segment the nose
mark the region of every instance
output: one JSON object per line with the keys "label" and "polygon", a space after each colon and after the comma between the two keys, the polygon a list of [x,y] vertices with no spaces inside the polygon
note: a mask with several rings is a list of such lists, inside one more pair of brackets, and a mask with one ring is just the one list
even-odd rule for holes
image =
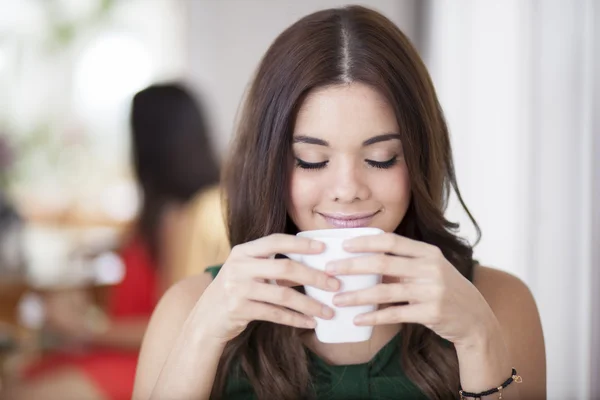
{"label": "nose", "polygon": [[340,162],[335,168],[331,168],[330,191],[330,196],[333,201],[340,203],[352,203],[356,201],[366,200],[370,195],[370,191],[364,171],[359,164],[349,160],[344,162]]}

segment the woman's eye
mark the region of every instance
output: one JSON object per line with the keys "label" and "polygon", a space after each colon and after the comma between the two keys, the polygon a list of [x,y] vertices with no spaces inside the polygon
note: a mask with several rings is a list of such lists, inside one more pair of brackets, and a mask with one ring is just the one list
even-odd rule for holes
{"label": "woman's eye", "polygon": [[369,166],[382,169],[387,169],[393,167],[397,162],[398,158],[399,157],[395,156],[394,157],[387,161],[381,162],[370,160],[365,160]]}
{"label": "woman's eye", "polygon": [[312,163],[306,162],[298,158],[296,158],[296,166],[303,169],[312,170],[316,170],[324,168],[328,163],[328,161],[325,161],[316,163]]}

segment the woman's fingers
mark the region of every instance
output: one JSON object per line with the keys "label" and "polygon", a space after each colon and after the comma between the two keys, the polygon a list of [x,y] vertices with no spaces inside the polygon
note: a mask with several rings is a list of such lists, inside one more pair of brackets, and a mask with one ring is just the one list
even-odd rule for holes
{"label": "woman's fingers", "polygon": [[288,281],[288,285],[298,286],[303,285],[311,286],[328,291],[337,291],[340,287],[339,281],[335,278],[322,271],[318,271],[303,264],[289,259],[275,259],[263,260],[251,260],[245,263],[243,269],[244,273],[250,274],[253,278],[282,281]]}
{"label": "woman's fingers", "polygon": [[324,243],[311,239],[284,234],[274,234],[234,247],[231,253],[237,253],[243,256],[255,258],[268,258],[278,254],[317,254],[322,252],[325,248]]}
{"label": "woman's fingers", "polygon": [[435,295],[435,286],[416,283],[397,283],[395,284],[381,284],[362,290],[338,294],[333,297],[333,301],[336,306],[351,306],[364,305],[391,304],[403,302],[417,303],[427,301],[433,299]]}
{"label": "woman's fingers", "polygon": [[387,253],[399,256],[418,258],[416,257],[427,257],[438,253],[439,249],[432,245],[395,234],[391,233],[387,233],[379,235],[362,236],[344,241],[344,249],[351,252],[366,252]]}
{"label": "woman's fingers", "polygon": [[432,307],[428,304],[406,304],[408,305],[403,305],[387,307],[376,311],[359,315],[354,320],[355,325],[382,325],[402,323],[417,323],[429,326],[435,317],[433,314]]}
{"label": "woman's fingers", "polygon": [[244,314],[250,321],[255,320],[265,321],[283,325],[286,325],[300,328],[311,329],[316,327],[316,322],[313,318],[303,314],[267,303],[253,301],[247,303]]}
{"label": "woman's fingers", "polygon": [[380,274],[386,276],[392,276],[406,278],[421,278],[426,271],[419,268],[420,260],[411,258],[392,256],[384,254],[374,254],[376,255],[360,256],[334,261],[327,264],[326,272],[331,275],[350,275],[373,274]]}
{"label": "woman's fingers", "polygon": [[309,316],[314,316],[326,319],[332,318],[334,314],[332,309],[305,295],[291,288],[269,284],[256,282],[251,282],[247,288],[247,298],[251,300],[264,302],[288,308]]}

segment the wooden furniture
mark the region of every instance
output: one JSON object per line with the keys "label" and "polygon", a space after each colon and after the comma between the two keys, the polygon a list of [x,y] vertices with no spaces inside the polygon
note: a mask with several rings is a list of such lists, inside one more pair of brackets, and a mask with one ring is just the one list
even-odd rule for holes
{"label": "wooden furniture", "polygon": [[27,332],[22,329],[19,325],[17,307],[21,298],[28,291],[28,286],[24,281],[9,279],[0,280],[0,387],[7,380],[11,373],[8,367],[8,363],[11,357],[15,356],[27,336]]}
{"label": "wooden furniture", "polygon": [[[11,280],[0,281],[0,387],[16,377],[20,368],[43,354],[43,350],[39,346],[39,332],[30,330],[20,325],[19,314],[19,303],[25,294],[33,292],[42,296],[51,291],[73,290],[74,288],[65,287],[39,288],[32,287],[23,281]],[[111,286],[90,286],[85,289],[91,292],[92,301],[102,309],[106,308]]]}
{"label": "wooden furniture", "polygon": [[27,283],[23,280],[15,280],[4,280],[0,282],[0,323],[16,326],[18,325],[18,320],[17,307],[21,298],[29,289]]}

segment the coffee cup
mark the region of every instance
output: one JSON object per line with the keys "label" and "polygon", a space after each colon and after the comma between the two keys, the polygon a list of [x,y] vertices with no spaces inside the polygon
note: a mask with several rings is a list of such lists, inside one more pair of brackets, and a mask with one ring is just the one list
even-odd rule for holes
{"label": "coffee cup", "polygon": [[[330,320],[316,318],[317,324],[315,331],[318,341],[325,343],[342,343],[359,342],[369,340],[373,330],[373,326],[358,326],[353,323],[354,319],[357,315],[377,310],[377,305],[366,305],[342,307],[338,307],[333,304],[333,297],[338,293],[367,289],[381,283],[381,274],[363,274],[359,275],[343,275],[337,276],[341,283],[341,289],[335,293],[319,289],[305,284],[304,288],[307,295],[332,308],[336,315]],[[301,232],[296,235],[323,242],[327,247],[321,254],[286,254],[286,256],[311,268],[324,271],[328,262],[373,254],[371,253],[350,253],[343,249],[343,242],[356,237],[382,234],[383,230],[376,228],[347,228],[343,229],[330,229],[306,231]]]}

